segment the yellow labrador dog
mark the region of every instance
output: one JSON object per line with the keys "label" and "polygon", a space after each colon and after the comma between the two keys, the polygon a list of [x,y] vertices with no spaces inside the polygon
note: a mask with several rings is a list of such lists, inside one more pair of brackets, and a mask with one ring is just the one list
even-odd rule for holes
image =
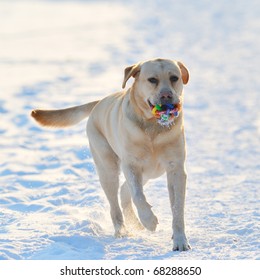
{"label": "yellow labrador dog", "polygon": [[[158,221],[144,195],[143,187],[148,180],[160,176],[166,172],[171,208],[173,216],[173,250],[185,251],[191,248],[185,234],[184,209],[186,182],[186,175],[184,163],[185,159],[185,142],[182,107],[183,103],[183,85],[188,83],[189,73],[186,67],[181,62],[164,59],[155,59],[136,64],[126,68],[123,83],[124,89],[129,78],[134,77],[135,81],[130,89],[110,95],[99,101],[95,101],[87,104],[60,110],[33,110],[31,116],[43,126],[62,127],[73,125],[88,117],[87,132],[89,139],[90,147],[102,186],[109,202],[111,216],[115,230],[115,236],[119,237],[127,235],[125,224],[131,223],[138,228],[145,228],[151,231],[156,229]],[[121,208],[118,200],[120,166],[126,179],[121,188]],[[135,216],[132,201],[136,207],[139,219]]]}

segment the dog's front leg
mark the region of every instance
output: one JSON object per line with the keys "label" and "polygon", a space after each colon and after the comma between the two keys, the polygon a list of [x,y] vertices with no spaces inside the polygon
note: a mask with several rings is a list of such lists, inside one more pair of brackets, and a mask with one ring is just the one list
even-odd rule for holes
{"label": "dog's front leg", "polygon": [[122,166],[125,177],[127,181],[127,184],[130,188],[132,199],[137,209],[138,215],[140,220],[144,227],[151,231],[155,231],[158,221],[157,217],[154,214],[151,209],[151,205],[146,201],[146,198],[143,192],[143,182],[142,173],[140,172],[141,168],[136,167],[132,165],[126,164]]}
{"label": "dog's front leg", "polygon": [[184,211],[185,196],[186,188],[186,173],[183,165],[177,164],[176,167],[167,171],[167,177],[169,194],[173,219],[172,225],[173,229],[173,250],[185,251],[191,248],[188,242],[185,234]]}

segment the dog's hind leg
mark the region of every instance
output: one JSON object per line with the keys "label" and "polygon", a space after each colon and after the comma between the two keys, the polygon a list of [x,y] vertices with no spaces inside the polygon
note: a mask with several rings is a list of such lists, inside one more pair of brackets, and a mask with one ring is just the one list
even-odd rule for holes
{"label": "dog's hind leg", "polygon": [[115,231],[115,237],[121,237],[126,236],[127,234],[124,224],[123,215],[119,205],[118,195],[119,185],[119,163],[117,155],[114,152],[105,138],[99,133],[94,126],[88,125],[88,133],[90,145],[91,152],[96,166],[100,181],[102,187],[105,193],[110,205],[110,213],[114,227]]}
{"label": "dog's hind leg", "polygon": [[130,227],[133,227],[133,229],[141,230],[144,229],[144,228],[136,216],[136,215],[133,208],[130,190],[128,185],[127,184],[126,180],[122,185],[120,194],[121,198],[121,205],[123,209],[123,212],[124,216],[127,226],[130,225]]}

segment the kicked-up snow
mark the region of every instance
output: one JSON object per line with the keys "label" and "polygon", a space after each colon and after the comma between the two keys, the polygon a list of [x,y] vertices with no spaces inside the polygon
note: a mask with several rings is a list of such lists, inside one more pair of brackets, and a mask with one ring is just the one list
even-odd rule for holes
{"label": "kicked-up snow", "polygon": [[[260,27],[259,20],[260,5],[258,0],[239,1],[175,0],[117,1],[0,1],[0,206],[0,259],[179,259],[218,259],[260,259],[260,225],[259,146],[260,122],[259,109],[260,105],[259,58]],[[62,108],[81,104],[102,98],[121,89],[124,68],[139,61],[155,57],[170,58],[183,61],[190,71],[190,82],[185,88],[185,127],[187,143],[187,161],[188,181],[186,201],[186,232],[193,250],[186,252],[172,252],[171,227],[171,216],[165,176],[149,182],[145,188],[147,198],[159,220],[156,232],[140,231],[127,238],[115,239],[107,201],[98,180],[85,133],[86,120],[73,128],[53,130],[39,127],[30,117],[30,111],[35,108]]]}

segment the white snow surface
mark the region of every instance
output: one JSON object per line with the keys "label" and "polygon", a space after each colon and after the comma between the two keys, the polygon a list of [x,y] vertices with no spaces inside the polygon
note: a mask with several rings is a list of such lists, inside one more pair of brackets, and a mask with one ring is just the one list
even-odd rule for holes
{"label": "white snow surface", "polygon": [[[83,259],[138,259],[157,260],[168,259],[184,260],[227,259],[260,259],[260,234],[259,143],[260,121],[259,114],[260,100],[259,63],[260,5],[258,0],[236,1],[178,0],[86,1],[8,1],[0,0],[0,229],[0,259]],[[30,117],[30,111],[35,108],[62,108],[81,104],[98,99],[121,89],[124,68],[139,61],[155,57],[176,59],[184,62],[190,71],[190,82],[185,88],[185,127],[187,142],[187,161],[188,181],[185,213],[186,217],[186,232],[193,250],[186,252],[172,252],[171,227],[171,216],[165,176],[149,182],[145,188],[147,198],[159,220],[157,232],[142,231],[133,233],[131,237],[117,239],[113,237],[113,228],[109,213],[109,206],[98,180],[85,133],[86,120],[73,128],[53,130],[39,127]]]}

